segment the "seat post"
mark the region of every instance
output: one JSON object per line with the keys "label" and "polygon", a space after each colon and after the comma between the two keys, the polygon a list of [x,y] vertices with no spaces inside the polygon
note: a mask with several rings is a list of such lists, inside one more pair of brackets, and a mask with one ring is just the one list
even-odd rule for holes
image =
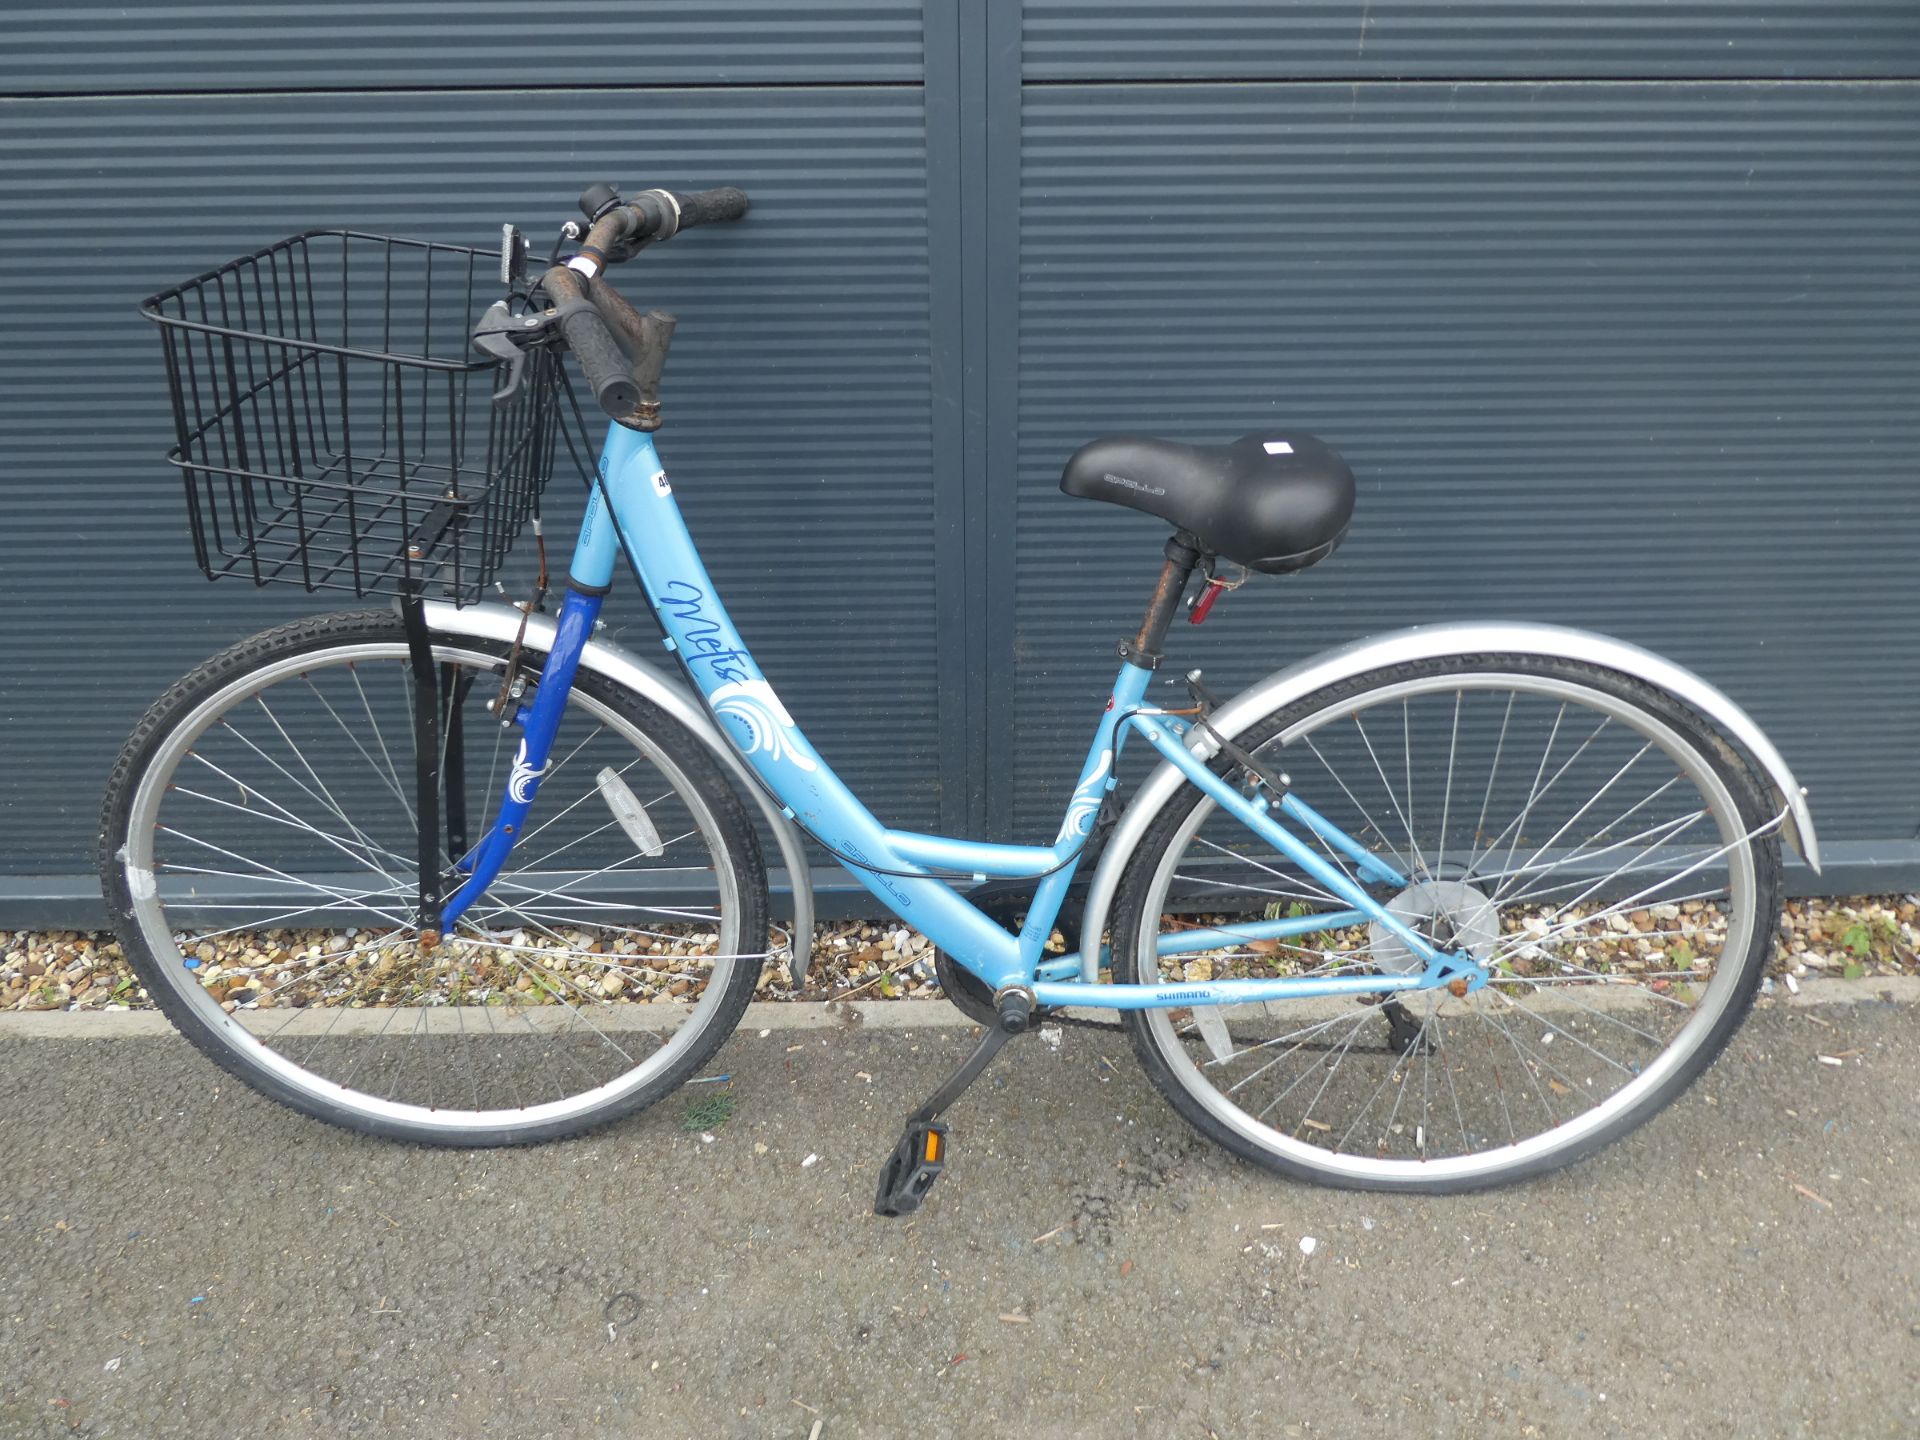
{"label": "seat post", "polygon": [[1146,670],[1156,670],[1161,660],[1161,649],[1169,626],[1194,570],[1204,556],[1194,535],[1181,530],[1166,542],[1163,569],[1138,631],[1132,639],[1119,642],[1118,654],[1124,661]]}

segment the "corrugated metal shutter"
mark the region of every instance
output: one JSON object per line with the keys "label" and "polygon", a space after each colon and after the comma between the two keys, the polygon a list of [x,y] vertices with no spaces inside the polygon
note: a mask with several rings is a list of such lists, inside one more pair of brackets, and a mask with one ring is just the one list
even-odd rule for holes
{"label": "corrugated metal shutter", "polygon": [[[928,269],[922,102],[916,89],[898,86],[500,94],[136,98],[0,105],[0,183],[10,200],[0,224],[0,299],[19,342],[0,351],[0,424],[7,436],[7,561],[0,569],[0,605],[19,619],[6,680],[7,763],[0,781],[0,874],[67,874],[86,871],[101,789],[114,753],[147,702],[211,650],[273,621],[338,601],[201,581],[192,567],[177,482],[161,455],[171,436],[156,335],[134,312],[137,297],[299,227],[338,223],[487,244],[505,217],[545,230],[569,214],[580,182],[606,175],[694,188],[729,180],[752,191],[755,218],[658,251],[627,272],[630,295],[679,312],[661,444],[687,511],[740,623],[796,712],[816,717],[845,773],[901,824],[938,822],[932,503],[926,484],[900,481],[929,473]],[[656,633],[630,587],[616,594],[611,620],[648,648]],[[61,323],[25,344],[20,320],[50,313]]]}
{"label": "corrugated metal shutter", "polygon": [[[1920,879],[1920,793],[1910,778],[1920,707],[1900,628],[1915,597],[1904,519],[1919,442],[1920,11],[1908,3],[1202,3],[1161,0],[748,0],[549,9],[430,0],[401,4],[216,3],[14,8],[0,18],[0,299],[21,342],[0,350],[6,603],[18,637],[0,688],[0,925],[11,895],[84,894],[97,797],[113,752],[142,707],[182,670],[242,632],[327,602],[197,580],[170,471],[157,342],[131,308],[149,290],[299,227],[337,222],[486,243],[501,219],[550,226],[588,179],[749,187],[754,220],[659,252],[631,274],[637,298],[680,311],[662,449],[735,613],[816,742],[894,823],[1048,836],[1121,635],[1131,630],[1159,557],[1151,521],[1056,494],[1060,460],[1091,435],[1123,428],[1212,440],[1283,419],[1333,439],[1360,470],[1363,508],[1346,549],[1306,577],[1257,583],[1180,641],[1224,690],[1323,644],[1417,620],[1493,613],[1587,623],[1675,653],[1749,705],[1813,787],[1824,839],[1884,862],[1888,884]],[[629,592],[612,617],[639,644],[653,634]]]}
{"label": "corrugated metal shutter", "polygon": [[1388,79],[1425,76],[1449,79],[1662,78],[1789,78],[1911,75],[1913,55],[1920,46],[1920,9],[1905,0],[1674,0],[1670,3],[1595,0],[1294,0],[1278,5],[1267,0],[1029,0],[1022,19],[1025,74],[1029,80],[1185,79],[1189,78]]}
{"label": "corrugated metal shutter", "polygon": [[[1178,627],[1173,665],[1203,664],[1224,694],[1283,662],[1373,630],[1447,618],[1506,615],[1588,625],[1665,650],[1720,683],[1763,722],[1812,790],[1826,841],[1909,840],[1920,817],[1910,758],[1920,737],[1920,674],[1900,658],[1920,588],[1911,559],[1915,455],[1920,453],[1920,89],[1909,83],[1134,83],[1176,74],[1506,74],[1518,39],[1567,6],[1371,6],[1377,35],[1405,32],[1398,58],[1335,56],[1328,28],[1368,7],[1084,6],[1040,0],[1027,7],[1028,79],[1022,121],[1019,394],[1014,830],[1034,834],[1052,823],[1083,745],[1085,700],[1112,672],[1105,639],[1130,632],[1156,569],[1161,531],[1140,516],[1059,495],[1060,461],[1092,433],[1134,429],[1211,442],[1277,422],[1313,429],[1345,451],[1361,478],[1360,513],[1341,553],[1301,578],[1250,585],[1203,632]],[[1593,6],[1535,73],[1916,72],[1920,35],[1912,6]],[[1798,42],[1717,59],[1720,40],[1772,35],[1788,19]],[[1619,43],[1638,35],[1653,62],[1634,71]]]}
{"label": "corrugated metal shutter", "polygon": [[518,0],[353,0],[220,0],[184,5],[142,0],[132,5],[9,6],[4,18],[6,45],[0,48],[0,93],[31,95],[479,86],[510,88],[711,84],[917,82],[922,74],[921,6],[911,0],[835,0],[811,5],[779,0],[574,0],[563,6],[537,6]]}

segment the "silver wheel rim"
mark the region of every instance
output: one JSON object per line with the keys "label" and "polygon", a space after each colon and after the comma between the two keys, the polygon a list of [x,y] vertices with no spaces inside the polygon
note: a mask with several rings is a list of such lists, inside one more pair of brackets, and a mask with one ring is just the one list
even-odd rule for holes
{"label": "silver wheel rim", "polygon": [[[201,702],[174,727],[145,767],[130,805],[126,841],[116,858],[127,881],[134,923],[159,973],[222,1045],[244,1062],[312,1100],[373,1120],[439,1134],[521,1132],[579,1120],[603,1109],[614,1108],[672,1068],[714,1022],[738,965],[751,958],[740,953],[739,900],[734,872],[717,819],[686,775],[661,748],[620,714],[577,687],[569,694],[569,716],[580,710],[655,766],[691,815],[712,856],[718,908],[714,961],[693,1004],[672,1007],[680,1023],[661,1044],[612,1080],[554,1100],[467,1110],[397,1101],[339,1084],[290,1060],[224,1008],[187,966],[154,884],[154,837],[163,796],[183,758],[207,730],[236,706],[290,678],[348,663],[405,661],[405,646],[389,642],[361,642],[307,651],[243,673]],[[434,659],[497,675],[500,657],[449,643],[435,644]],[[444,1028],[426,1023],[424,1005],[415,1028],[424,1035],[445,1034]],[[633,1032],[635,1015],[603,1027],[621,1033]],[[350,1026],[336,1032],[343,1038],[357,1032]],[[516,873],[510,864],[499,884]],[[636,1006],[643,1013],[662,1007]]]}
{"label": "silver wheel rim", "polygon": [[[1726,848],[1729,925],[1721,957],[1692,1016],[1667,1040],[1655,1059],[1599,1104],[1572,1119],[1512,1143],[1444,1158],[1402,1159],[1335,1151],[1259,1120],[1221,1092],[1182,1039],[1173,1011],[1150,1011],[1141,1015],[1149,1036],[1182,1088],[1213,1117],[1256,1147],[1292,1163],[1347,1182],[1387,1188],[1400,1184],[1485,1180],[1511,1170],[1528,1169],[1551,1156],[1579,1148],[1656,1099],[1675,1070],[1685,1063],[1740,995],[1745,958],[1752,944],[1756,881],[1752,853],[1736,801],[1716,771],[1686,739],[1659,718],[1604,692],[1563,680],[1522,673],[1476,672],[1438,675],[1371,689],[1314,711],[1262,745],[1262,756],[1291,755],[1293,746],[1356,713],[1437,693],[1471,689],[1513,691],[1584,706],[1630,727],[1659,749],[1698,790]],[[1153,944],[1169,888],[1196,833],[1215,812],[1214,802],[1203,799],[1177,830],[1150,879],[1135,959],[1142,980],[1158,974],[1159,959]],[[1338,1002],[1302,1002],[1337,1012]],[[1437,990],[1439,1007],[1459,1002]]]}

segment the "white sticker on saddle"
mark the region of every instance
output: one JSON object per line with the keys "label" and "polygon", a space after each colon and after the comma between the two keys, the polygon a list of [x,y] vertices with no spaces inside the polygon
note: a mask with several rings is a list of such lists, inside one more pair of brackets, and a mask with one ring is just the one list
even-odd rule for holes
{"label": "white sticker on saddle", "polygon": [[1281,441],[1268,441],[1263,444],[1264,451],[1270,455],[1290,455],[1294,453],[1293,448],[1289,442]]}

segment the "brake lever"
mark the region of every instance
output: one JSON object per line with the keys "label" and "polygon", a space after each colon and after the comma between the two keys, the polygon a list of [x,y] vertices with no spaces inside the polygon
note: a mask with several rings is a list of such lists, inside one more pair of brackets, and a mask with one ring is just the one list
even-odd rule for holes
{"label": "brake lever", "polygon": [[547,323],[547,317],[540,314],[514,315],[505,299],[493,303],[483,314],[472,332],[472,342],[477,349],[506,363],[506,379],[502,387],[494,391],[491,398],[496,405],[509,401],[517,394],[522,382],[526,358],[522,337],[530,341]]}

